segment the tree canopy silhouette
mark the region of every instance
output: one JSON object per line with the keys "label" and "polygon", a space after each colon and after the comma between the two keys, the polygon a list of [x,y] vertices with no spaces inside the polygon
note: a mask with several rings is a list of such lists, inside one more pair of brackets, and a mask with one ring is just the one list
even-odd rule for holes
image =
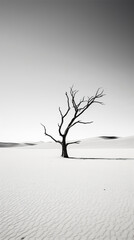
{"label": "tree canopy silhouette", "polygon": [[[77,102],[76,99],[76,95],[78,92],[78,91],[73,89],[71,86],[69,94],[67,92],[65,93],[67,104],[67,109],[64,114],[59,106],[59,111],[61,119],[60,123],[58,125],[58,129],[61,140],[59,140],[55,139],[52,135],[47,132],[45,125],[41,124],[43,126],[44,130],[44,134],[49,137],[54,141],[57,143],[61,144],[62,149],[62,153],[61,156],[65,158],[66,158],[70,157],[68,155],[67,146],[71,144],[77,144],[80,142],[78,141],[67,142],[66,140],[68,133],[72,127],[73,127],[77,124],[90,124],[94,122],[92,121],[83,121],[79,120],[79,118],[91,105],[96,103],[99,104],[103,104],[103,102],[99,100],[105,95],[103,89],[102,91],[99,87],[98,89],[95,94],[95,95],[86,98],[84,97]],[[69,113],[72,108],[74,110],[70,121],[68,123],[64,130],[62,130],[65,120]]]}

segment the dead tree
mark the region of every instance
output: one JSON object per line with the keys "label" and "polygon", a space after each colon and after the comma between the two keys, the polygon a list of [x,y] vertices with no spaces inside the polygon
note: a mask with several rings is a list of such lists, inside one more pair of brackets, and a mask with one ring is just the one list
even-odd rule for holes
{"label": "dead tree", "polygon": [[[78,119],[91,105],[95,103],[100,104],[104,104],[99,99],[103,97],[104,95],[104,91],[99,88],[96,92],[94,96],[88,97],[87,98],[83,97],[79,102],[76,102],[76,95],[78,92],[77,90],[73,90],[73,87],[71,87],[70,90],[70,98],[67,92],[65,93],[67,102],[67,109],[64,115],[59,106],[59,112],[61,117],[61,121],[59,125],[58,123],[58,128],[59,134],[61,138],[61,142],[60,140],[56,140],[53,136],[47,133],[46,128],[42,123],[41,125],[43,126],[44,130],[44,134],[49,137],[54,141],[57,143],[61,144],[62,149],[62,153],[61,156],[65,158],[68,158],[67,146],[71,144],[77,144],[80,142],[78,141],[67,142],[66,140],[67,136],[70,129],[77,124],[90,124],[94,121],[87,122],[79,120]],[[73,111],[73,115],[67,126],[63,132],[62,130],[65,119],[69,113],[72,107]]]}

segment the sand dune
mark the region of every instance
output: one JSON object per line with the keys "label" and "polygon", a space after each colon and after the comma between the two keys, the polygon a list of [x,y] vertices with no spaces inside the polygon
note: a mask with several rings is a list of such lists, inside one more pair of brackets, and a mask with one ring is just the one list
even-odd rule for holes
{"label": "sand dune", "polygon": [[[113,148],[120,149],[124,149],[133,148],[134,150],[134,136],[129,136],[131,137],[118,137],[114,138],[108,137],[98,137],[83,139],[80,140],[80,144],[74,144],[69,146],[69,148],[74,149],[89,149],[100,148],[107,149],[105,148],[110,148],[115,149]],[[51,149],[55,149],[60,148],[59,144],[57,144],[54,142],[38,142],[34,144],[36,145],[31,146],[27,146],[27,147],[32,148],[38,148]]]}
{"label": "sand dune", "polygon": [[[89,138],[80,140],[80,144],[76,144],[70,145],[68,147],[69,156],[73,157],[89,159],[92,158],[106,158],[113,159],[134,158],[134,136],[128,137],[121,137],[123,138],[117,137],[112,137],[105,136],[101,137]],[[54,142],[45,142],[41,141],[41,142],[10,143],[6,143],[0,142],[0,148],[7,148],[14,147],[26,149],[46,149],[44,150],[51,149],[61,149],[61,145]],[[60,152],[59,155],[60,157]]]}
{"label": "sand dune", "polygon": [[[134,138],[133,136],[129,137],[111,137],[103,136],[105,137],[101,137],[89,138],[80,140],[80,144],[76,144],[70,145],[68,146],[69,156],[71,156],[81,158],[130,158],[134,158]],[[24,148],[37,149],[60,149],[61,147],[60,145],[55,143],[56,142],[36,142],[38,143],[27,144],[23,144],[20,146]],[[77,151],[74,150],[78,149],[77,150]]]}
{"label": "sand dune", "polygon": [[[86,149],[103,148],[113,148],[111,149],[118,148],[134,148],[134,136],[129,136],[131,137],[119,137],[115,138],[105,137],[97,137],[84,139],[80,140],[80,144],[74,144],[70,146],[69,147],[69,148],[78,149]],[[38,142],[33,146],[29,146],[29,148],[38,148],[51,149],[55,149],[60,148],[59,144],[57,144],[53,142]]]}
{"label": "sand dune", "polygon": [[[41,240],[88,240],[134,240],[134,234],[134,160],[91,160],[85,161],[78,159],[65,159],[58,157],[61,150],[20,149],[16,148],[4,149],[0,148],[0,193],[0,240],[35,240],[33,239]],[[75,153],[77,156],[77,150],[73,150]]]}
{"label": "sand dune", "polygon": [[81,141],[80,146],[82,148],[134,148],[134,137],[132,136],[130,137],[118,137],[114,138],[108,137],[103,137],[93,138],[85,139]]}

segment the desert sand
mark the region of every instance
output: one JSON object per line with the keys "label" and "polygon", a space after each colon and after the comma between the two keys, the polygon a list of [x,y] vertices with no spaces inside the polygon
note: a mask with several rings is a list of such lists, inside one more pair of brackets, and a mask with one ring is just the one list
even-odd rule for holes
{"label": "desert sand", "polygon": [[[0,148],[0,240],[66,240],[134,240],[134,164],[133,149],[126,149],[124,154],[121,149],[107,149],[107,153],[104,149],[69,149],[70,155],[77,158],[64,159],[60,157],[60,149],[46,149],[12,148]],[[100,155],[105,159],[99,159]],[[129,156],[127,159],[127,152]]]}

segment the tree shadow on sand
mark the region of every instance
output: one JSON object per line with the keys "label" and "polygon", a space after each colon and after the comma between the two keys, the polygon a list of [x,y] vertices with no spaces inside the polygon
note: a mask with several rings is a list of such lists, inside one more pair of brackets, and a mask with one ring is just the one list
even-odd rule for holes
{"label": "tree shadow on sand", "polygon": [[71,157],[71,155],[68,159],[72,160],[70,159],[77,160],[134,160],[134,158],[103,158],[99,157],[101,158],[96,157],[98,158],[86,157]]}

